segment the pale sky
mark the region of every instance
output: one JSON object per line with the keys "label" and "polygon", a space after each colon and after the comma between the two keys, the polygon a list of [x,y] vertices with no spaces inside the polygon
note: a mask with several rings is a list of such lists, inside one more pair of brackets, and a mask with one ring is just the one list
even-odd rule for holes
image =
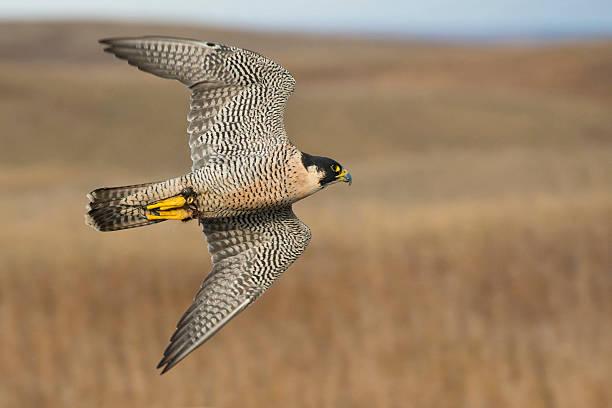
{"label": "pale sky", "polygon": [[389,34],[409,34],[436,35],[465,34],[469,35],[500,34],[608,34],[612,34],[612,0],[420,0],[416,1],[386,0],[371,1],[355,0],[310,0],[306,1],[272,0],[267,1],[247,0],[168,0],[164,1],[124,0],[99,1],[67,0],[36,0],[32,1],[0,1],[0,19],[74,19],[78,18],[133,21],[179,22],[248,28],[293,30],[299,31],[354,32]]}

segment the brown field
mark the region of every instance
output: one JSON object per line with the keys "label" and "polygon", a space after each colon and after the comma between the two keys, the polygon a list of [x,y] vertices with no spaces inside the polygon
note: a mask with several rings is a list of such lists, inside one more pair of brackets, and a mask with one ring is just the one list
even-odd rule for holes
{"label": "brown field", "polygon": [[[0,200],[4,214],[0,239],[0,406],[395,407],[612,407],[612,53],[612,41],[522,46],[451,45],[299,36],[153,26],[1,23],[0,28]],[[211,266],[203,237],[196,225],[168,222],[147,228],[104,234],[84,226],[85,193],[97,187],[159,180],[184,173],[190,165],[185,134],[188,92],[178,84],[148,76],[102,53],[96,38],[148,33],[181,35],[230,43],[263,52],[293,72],[299,84],[285,114],[289,135],[304,151],[336,158],[352,171],[354,186],[335,186],[296,205],[296,213],[312,228],[313,240],[304,255],[264,296],[169,373],[160,377],[154,368],[176,323]]]}

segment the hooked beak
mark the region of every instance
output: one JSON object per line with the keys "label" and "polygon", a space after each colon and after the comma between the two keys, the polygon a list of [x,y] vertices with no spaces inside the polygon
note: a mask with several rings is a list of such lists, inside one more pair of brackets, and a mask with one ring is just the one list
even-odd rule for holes
{"label": "hooked beak", "polygon": [[352,184],[352,178],[349,172],[345,169],[342,170],[342,171],[337,177],[338,180],[346,182],[350,185]]}

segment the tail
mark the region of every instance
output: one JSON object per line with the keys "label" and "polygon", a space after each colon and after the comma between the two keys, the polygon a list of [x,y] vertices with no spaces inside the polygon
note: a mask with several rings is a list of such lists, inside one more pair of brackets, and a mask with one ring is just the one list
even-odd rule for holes
{"label": "tail", "polygon": [[124,198],[138,193],[155,183],[147,183],[145,184],[96,189],[86,196],[90,201],[87,207],[88,211],[85,217],[86,224],[99,231],[113,231],[144,226],[157,223],[164,220],[149,220],[146,215],[153,213],[146,209],[146,202],[136,202],[127,204]]}

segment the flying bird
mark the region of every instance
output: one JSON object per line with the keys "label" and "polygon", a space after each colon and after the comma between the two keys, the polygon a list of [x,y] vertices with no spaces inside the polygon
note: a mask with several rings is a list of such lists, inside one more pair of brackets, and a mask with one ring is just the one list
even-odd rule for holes
{"label": "flying bird", "polygon": [[295,87],[295,80],[286,69],[258,53],[226,45],[189,39],[154,36],[104,39],[100,41],[106,51],[146,72],[165,78],[178,80],[191,90],[187,129],[192,162],[191,172],[165,181],[118,187],[99,188],[88,194],[89,203],[85,223],[100,231],[113,231],[144,226],[170,220],[198,220],[206,237],[213,267],[204,280],[191,305],[182,316],[158,366],[164,373],[209,339],[234,317],[252,303],[303,253],[311,238],[311,230],[292,212],[293,203],[339,181],[351,183],[351,174],[335,160],[301,152],[287,137],[283,121],[284,108]]}

